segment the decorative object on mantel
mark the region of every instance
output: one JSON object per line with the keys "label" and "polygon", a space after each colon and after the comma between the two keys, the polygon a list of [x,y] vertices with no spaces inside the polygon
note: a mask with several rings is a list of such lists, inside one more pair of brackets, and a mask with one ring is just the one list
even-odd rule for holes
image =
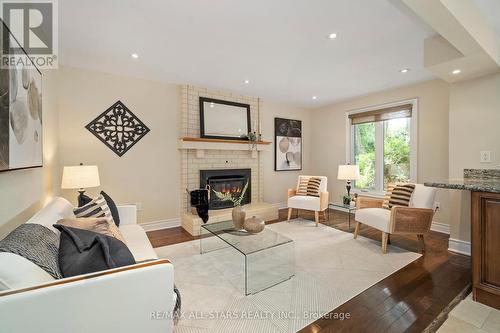
{"label": "decorative object on mantel", "polygon": [[3,66],[0,71],[0,172],[19,169],[42,167],[43,161],[42,114],[42,74],[32,62],[22,65],[17,59],[31,59],[7,28],[5,24],[1,21],[0,26],[3,32],[4,49],[6,53],[1,55],[7,59],[16,58],[16,66]]}
{"label": "decorative object on mantel", "polygon": [[352,165],[348,164],[346,165],[339,165],[338,170],[338,180],[346,180],[346,185],[347,193],[348,194],[343,196],[343,203],[346,205],[350,205],[352,200],[351,196],[350,195],[351,185],[351,181],[354,180],[359,180],[360,178],[359,166],[357,165]]}
{"label": "decorative object on mantel", "polygon": [[275,171],[302,170],[302,141],[301,120],[295,120],[279,118],[275,118]]}
{"label": "decorative object on mantel", "polygon": [[85,189],[100,186],[100,181],[99,177],[98,166],[90,166],[84,165],[81,163],[77,166],[66,166],[63,168],[63,172],[61,184],[61,189],[78,189],[79,194],[78,199],[78,208],[84,205],[86,200]]}
{"label": "decorative object on mantel", "polygon": [[150,130],[145,124],[124,105],[121,101],[118,101],[110,107],[87,125],[85,127],[109,148],[119,156],[123,156],[126,152],[147,134]]}
{"label": "decorative object on mantel", "polygon": [[249,146],[249,150],[257,150],[257,135],[255,131],[253,132],[249,132],[248,134]]}
{"label": "decorative object on mantel", "polygon": [[250,124],[250,105],[246,104],[227,101],[204,97],[199,97],[200,121],[200,137],[205,138],[239,140],[248,140],[247,134],[252,131]]}
{"label": "decorative object on mantel", "polygon": [[244,228],[247,232],[252,233],[258,233],[264,230],[265,226],[265,221],[262,219],[255,216],[252,216],[252,218],[246,219],[244,222]]}
{"label": "decorative object on mantel", "polygon": [[249,181],[247,181],[243,189],[239,195],[234,195],[233,193],[229,192],[224,193],[213,190],[213,191],[218,198],[223,201],[231,201],[233,204],[232,214],[232,218],[234,225],[237,230],[243,229],[246,215],[245,209],[240,205],[243,199],[248,188]]}

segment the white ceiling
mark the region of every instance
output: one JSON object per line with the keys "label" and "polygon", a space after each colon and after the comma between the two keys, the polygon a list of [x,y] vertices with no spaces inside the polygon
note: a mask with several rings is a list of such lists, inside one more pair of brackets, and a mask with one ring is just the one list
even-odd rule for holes
{"label": "white ceiling", "polygon": [[[433,78],[423,67],[423,40],[434,33],[427,28],[422,27],[393,5],[391,0],[157,0],[59,0],[60,62],[64,65],[74,66],[174,83],[185,83],[230,90],[305,107],[315,107],[352,97]],[[330,32],[337,32],[338,38],[334,40],[327,38]],[[136,61],[129,56],[137,52],[141,57]],[[400,74],[399,69],[412,68],[407,74]],[[246,78],[252,82],[247,85],[243,83]],[[312,100],[313,95],[319,96],[317,100]]]}
{"label": "white ceiling", "polygon": [[498,36],[500,37],[500,0],[474,0],[475,3],[487,20]]}

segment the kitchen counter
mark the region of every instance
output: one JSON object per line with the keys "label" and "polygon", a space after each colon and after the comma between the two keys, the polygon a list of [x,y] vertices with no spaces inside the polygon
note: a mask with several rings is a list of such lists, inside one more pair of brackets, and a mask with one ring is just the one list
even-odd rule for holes
{"label": "kitchen counter", "polygon": [[425,182],[424,185],[430,187],[442,188],[449,189],[464,190],[476,192],[500,193],[500,179],[496,178],[487,179],[475,178],[464,178],[460,179],[450,179],[441,181],[431,182]]}
{"label": "kitchen counter", "polygon": [[500,255],[500,169],[464,169],[464,179],[452,179],[441,181],[424,183],[424,185],[431,187],[471,191],[471,246],[473,299],[479,302],[500,310],[500,266],[497,261]]}

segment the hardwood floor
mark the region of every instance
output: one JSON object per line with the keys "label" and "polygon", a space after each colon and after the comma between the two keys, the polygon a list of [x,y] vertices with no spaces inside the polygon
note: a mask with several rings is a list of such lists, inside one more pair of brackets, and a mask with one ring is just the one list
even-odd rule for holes
{"label": "hardwood floor", "polygon": [[[471,265],[469,257],[451,253],[447,251],[449,236],[439,233],[431,232],[425,237],[426,251],[422,257],[376,284],[332,311],[327,315],[299,331],[303,333],[310,332],[421,332],[441,313],[452,300],[471,284]],[[148,232],[148,236],[154,247],[164,246],[196,239],[180,227],[163,230]],[[329,216],[320,222],[347,232],[353,232],[355,219],[351,218],[351,228],[348,227],[348,217],[347,213],[331,210]],[[420,252],[420,244],[417,238],[398,235],[394,235],[389,239],[392,245],[416,252]],[[381,232],[368,227],[361,227],[359,235],[381,241]],[[301,211],[300,216],[307,219],[314,220],[314,214],[309,212]],[[286,220],[286,210],[281,210],[279,219],[267,223],[273,223]],[[340,320],[341,316],[345,318],[349,313],[349,319]]]}

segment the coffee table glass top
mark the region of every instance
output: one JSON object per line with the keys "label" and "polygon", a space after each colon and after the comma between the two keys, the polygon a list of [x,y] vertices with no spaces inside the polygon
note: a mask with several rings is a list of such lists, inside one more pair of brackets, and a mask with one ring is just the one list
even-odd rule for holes
{"label": "coffee table glass top", "polygon": [[233,247],[244,255],[251,254],[256,252],[292,242],[294,241],[267,228],[265,228],[262,232],[255,234],[248,233],[243,230],[236,230],[232,221],[222,221],[224,222],[219,222],[202,225],[201,228],[208,231]]}
{"label": "coffee table glass top", "polygon": [[356,206],[354,205],[346,205],[342,203],[329,203],[330,206],[332,206],[340,208],[349,209],[347,210],[352,211],[356,210]]}

